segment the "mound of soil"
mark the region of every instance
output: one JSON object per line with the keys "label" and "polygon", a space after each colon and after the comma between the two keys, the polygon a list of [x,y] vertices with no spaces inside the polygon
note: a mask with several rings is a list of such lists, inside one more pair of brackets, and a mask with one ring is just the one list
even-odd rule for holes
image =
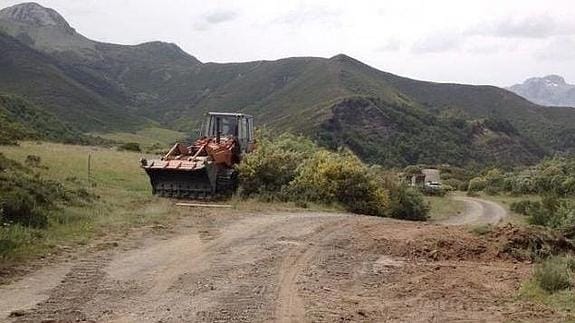
{"label": "mound of soil", "polygon": [[548,257],[548,256],[567,253],[575,253],[575,243],[571,240],[567,239],[561,232],[548,229],[541,227],[519,227],[508,224],[497,228],[489,234],[490,238],[498,242],[500,250],[500,257],[508,256],[514,259],[523,261],[528,260],[534,260]]}
{"label": "mound of soil", "polygon": [[411,226],[406,225],[405,230],[411,232],[411,236],[407,239],[397,228],[403,225],[398,223],[393,229],[377,226],[366,226],[362,229],[371,237],[372,244],[364,246],[367,250],[377,250],[377,252],[407,259],[436,261],[455,260],[478,261],[482,262],[499,260],[508,261],[531,261],[551,255],[566,253],[575,253],[575,244],[560,233],[543,228],[533,227],[519,227],[510,224],[494,228],[482,236],[469,232],[469,228],[428,225],[420,225],[416,230]]}
{"label": "mound of soil", "polygon": [[[422,225],[420,230],[410,238],[406,239],[402,236],[397,236],[380,232],[369,232],[374,237],[372,246],[365,247],[372,250],[376,249],[378,253],[385,254],[412,260],[429,260],[433,261],[456,260],[486,260],[496,257],[498,252],[497,247],[482,238],[469,233],[463,228],[426,225]],[[413,227],[411,231],[413,234]]]}

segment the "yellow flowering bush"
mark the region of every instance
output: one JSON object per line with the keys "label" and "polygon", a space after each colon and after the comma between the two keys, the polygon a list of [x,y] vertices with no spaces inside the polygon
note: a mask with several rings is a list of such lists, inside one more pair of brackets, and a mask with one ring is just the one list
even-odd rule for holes
{"label": "yellow flowering bush", "polygon": [[289,187],[290,192],[302,199],[310,201],[328,203],[339,203],[351,212],[385,217],[389,202],[388,192],[376,182],[366,166],[356,157],[350,154],[338,154],[324,150],[320,150],[302,165],[297,176]]}

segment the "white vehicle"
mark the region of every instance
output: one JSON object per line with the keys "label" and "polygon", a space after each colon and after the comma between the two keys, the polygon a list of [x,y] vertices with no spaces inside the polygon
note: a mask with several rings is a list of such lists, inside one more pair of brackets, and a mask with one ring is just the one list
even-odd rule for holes
{"label": "white vehicle", "polygon": [[438,195],[442,196],[446,193],[441,183],[434,181],[429,181],[424,184],[423,191],[425,194],[432,195]]}
{"label": "white vehicle", "polygon": [[442,187],[441,183],[432,181],[428,182],[426,182],[425,185],[426,187],[433,188],[441,189]]}

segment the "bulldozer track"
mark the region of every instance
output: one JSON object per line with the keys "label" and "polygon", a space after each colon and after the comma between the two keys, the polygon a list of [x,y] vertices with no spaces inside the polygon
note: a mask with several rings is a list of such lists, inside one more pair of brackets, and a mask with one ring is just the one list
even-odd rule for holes
{"label": "bulldozer track", "polygon": [[80,261],[74,266],[70,270],[65,276],[59,285],[50,292],[48,299],[37,305],[37,308],[29,315],[17,320],[18,322],[61,321],[76,321],[78,320],[89,321],[85,315],[81,310],[82,306],[89,302],[94,293],[98,291],[100,283],[106,274],[102,269],[110,259],[108,255],[104,255],[100,254]]}
{"label": "bulldozer track", "polygon": [[216,179],[216,185],[215,192],[211,190],[199,190],[196,188],[191,188],[189,184],[182,183],[170,185],[163,185],[154,189],[155,194],[161,197],[205,201],[209,201],[227,198],[235,192],[237,188],[237,172],[233,169],[221,169],[218,173]]}

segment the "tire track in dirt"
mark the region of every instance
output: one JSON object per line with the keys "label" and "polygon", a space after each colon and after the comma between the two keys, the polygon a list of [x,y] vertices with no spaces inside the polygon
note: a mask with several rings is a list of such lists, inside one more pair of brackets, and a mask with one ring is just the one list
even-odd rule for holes
{"label": "tire track in dirt", "polygon": [[107,252],[103,252],[94,256],[82,260],[72,267],[58,286],[51,291],[48,299],[38,305],[35,310],[31,311],[16,321],[19,322],[60,321],[64,322],[79,321],[89,321],[85,314],[81,310],[84,304],[88,303],[92,293],[96,292],[102,279],[105,274],[102,269],[110,258]]}
{"label": "tire track in dirt", "polygon": [[280,322],[301,322],[305,321],[305,310],[304,303],[299,294],[298,287],[298,279],[300,274],[311,264],[318,253],[322,252],[321,248],[324,241],[329,241],[332,235],[345,224],[340,221],[323,227],[315,233],[311,240],[304,242],[307,246],[305,247],[298,247],[287,255],[282,265],[279,280],[279,291],[276,310],[277,314],[276,319]]}
{"label": "tire track in dirt", "polygon": [[24,311],[31,309],[36,305],[47,300],[51,290],[57,287],[74,265],[66,262],[61,264],[51,265],[41,269],[26,276],[22,279],[12,284],[8,285],[0,286],[0,295],[10,295],[10,297],[0,297],[0,322],[3,317],[7,317],[14,309],[18,309]]}
{"label": "tire track in dirt", "polygon": [[[141,295],[134,296],[114,307],[112,321],[122,322],[129,321],[154,321],[163,318],[155,315],[167,309],[176,314],[168,315],[169,320],[179,321],[183,318],[194,321],[208,321],[229,320],[230,316],[239,318],[245,316],[240,310],[251,306],[254,297],[258,297],[262,292],[252,293],[253,289],[248,292],[244,292],[245,286],[240,284],[249,276],[243,274],[245,270],[250,270],[251,262],[258,263],[259,259],[258,249],[265,245],[267,235],[287,219],[283,217],[269,216],[258,216],[235,222],[225,227],[203,227],[199,229],[199,235],[187,233],[176,240],[198,240],[194,243],[174,245],[173,239],[159,245],[141,250],[134,250],[130,258],[136,260],[131,264],[135,268],[143,267],[147,283],[151,287]],[[125,267],[124,261],[120,259],[106,269],[114,279],[127,277],[118,277],[116,269]],[[139,263],[143,252],[153,264]],[[166,258],[165,253],[172,254],[168,263],[161,259]],[[218,302],[225,302],[225,309],[218,307]],[[261,285],[256,280],[250,284]],[[193,296],[188,300],[182,298],[186,296]],[[236,277],[241,279],[230,279]]]}
{"label": "tire track in dirt", "polygon": [[[246,243],[240,243],[240,250],[245,248],[247,244],[252,250],[247,253],[260,255],[247,271],[242,272],[241,267],[237,266],[229,267],[230,261],[222,258],[225,276],[239,277],[238,281],[231,279],[226,286],[227,292],[211,298],[217,298],[216,304],[204,309],[202,321],[240,321],[244,322],[281,321],[299,321],[306,314],[298,295],[297,284],[299,269],[306,264],[307,257],[313,255],[320,236],[324,235],[335,225],[339,225],[343,219],[347,219],[350,215],[324,214],[294,214],[277,222],[257,235],[248,237]],[[292,306],[285,311],[281,311],[285,300],[289,300]],[[237,258],[247,257],[245,252]],[[239,270],[240,274],[234,276],[233,273]],[[308,251],[310,245],[314,250]]]}

